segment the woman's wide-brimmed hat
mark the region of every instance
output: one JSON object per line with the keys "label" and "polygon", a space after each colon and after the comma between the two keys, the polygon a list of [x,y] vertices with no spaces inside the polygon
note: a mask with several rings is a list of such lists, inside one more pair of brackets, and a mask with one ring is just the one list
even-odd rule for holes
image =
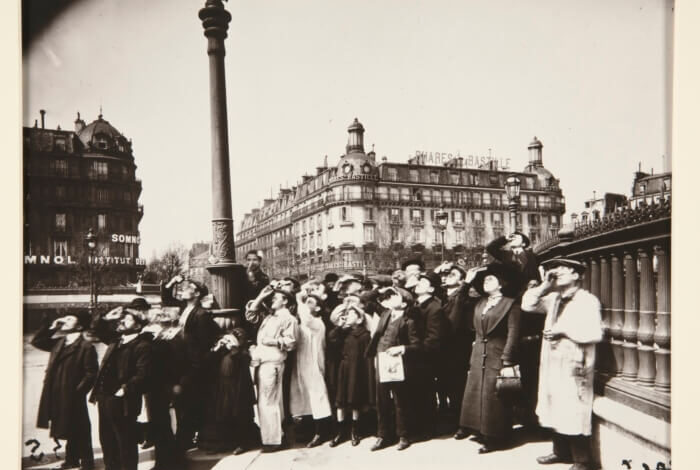
{"label": "woman's wide-brimmed hat", "polygon": [[484,278],[489,275],[493,275],[498,279],[501,286],[501,291],[503,295],[509,297],[515,295],[518,284],[518,273],[513,269],[502,263],[490,263],[479,270],[470,285],[475,288],[480,295],[487,295],[483,288]]}

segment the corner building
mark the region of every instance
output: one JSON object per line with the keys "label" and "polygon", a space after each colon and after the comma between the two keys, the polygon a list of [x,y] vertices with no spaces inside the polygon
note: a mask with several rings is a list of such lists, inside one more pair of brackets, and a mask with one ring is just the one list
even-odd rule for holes
{"label": "corner building", "polygon": [[143,184],[135,176],[136,166],[132,150],[132,143],[100,115],[87,126],[78,113],[74,131],[44,128],[44,111],[42,111],[41,126],[23,128],[24,198],[24,289],[38,288],[75,287],[87,284],[87,250],[84,238],[91,227],[97,238],[97,245],[92,263],[99,266],[100,275],[99,282],[101,286],[116,286],[136,281],[137,274],[145,268],[145,261],[139,258],[140,233],[138,227],[143,215],[143,206],[138,203]]}
{"label": "corner building", "polygon": [[[463,158],[454,158],[442,166],[424,165],[425,159],[415,158],[406,163],[389,162],[384,156],[378,163],[374,150],[364,153],[364,126],[357,119],[349,126],[346,150],[335,166],[328,166],[327,158],[315,175],[305,175],[297,186],[281,189],[276,199],[265,199],[261,207],[245,214],[237,236],[237,258],[241,260],[250,249],[263,252],[263,269],[272,276],[322,275],[327,272],[355,271],[369,274],[395,269],[404,258],[421,253],[429,267],[438,264],[441,260],[462,257],[479,259],[484,246],[495,237],[509,233],[516,228],[509,226],[508,199],[503,186],[507,177],[515,174],[521,181],[520,204],[517,228],[530,236],[533,243],[559,230],[565,206],[559,182],[542,164],[542,143],[535,138],[529,146],[529,162],[522,173],[499,170],[495,160],[475,168],[465,167]],[[442,247],[442,234],[435,215],[442,208],[448,212],[449,217]]]}

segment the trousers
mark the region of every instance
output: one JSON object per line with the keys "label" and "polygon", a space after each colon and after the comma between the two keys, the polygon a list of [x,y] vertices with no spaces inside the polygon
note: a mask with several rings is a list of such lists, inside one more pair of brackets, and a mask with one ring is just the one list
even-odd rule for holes
{"label": "trousers", "polygon": [[138,432],[136,416],[125,416],[123,398],[113,397],[102,397],[98,400],[99,436],[104,458],[105,470],[137,470],[138,458]]}
{"label": "trousers", "polygon": [[257,372],[258,394],[258,415],[260,423],[261,435],[261,440],[263,445],[280,445],[282,442],[282,421],[284,417],[283,380],[285,366],[284,362],[264,362],[259,365]]}
{"label": "trousers", "polygon": [[555,433],[552,438],[553,442],[553,453],[562,458],[567,460],[571,460],[575,463],[587,464],[591,461],[590,442],[590,436],[578,435],[566,435]]}

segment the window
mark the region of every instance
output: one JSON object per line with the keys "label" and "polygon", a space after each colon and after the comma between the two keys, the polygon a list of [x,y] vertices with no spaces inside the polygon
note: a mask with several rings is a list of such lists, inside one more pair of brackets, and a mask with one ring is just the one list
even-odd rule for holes
{"label": "window", "polygon": [[63,138],[56,138],[54,142],[54,146],[55,150],[57,150],[65,152],[66,150],[66,140]]}
{"label": "window", "polygon": [[452,218],[453,216],[453,224],[463,224],[464,222],[464,212],[462,211],[453,211]]}
{"label": "window", "polygon": [[109,194],[107,189],[99,188],[98,188],[96,192],[96,197],[97,201],[102,202],[108,202],[109,198],[108,196]]}
{"label": "window", "polygon": [[66,196],[66,189],[64,186],[58,185],[60,186],[56,186],[55,190],[56,194],[56,198],[60,200],[65,198]]}
{"label": "window", "polygon": [[89,168],[88,176],[93,179],[107,179],[108,175],[108,166],[107,162],[103,162],[93,161],[90,170]]}
{"label": "window", "polygon": [[440,191],[434,190],[433,189],[432,196],[432,201],[433,203],[440,204],[442,201],[442,199]]}
{"label": "window", "polygon": [[68,176],[68,168],[67,161],[63,159],[54,160],[50,163],[50,167],[53,174],[59,176]]}
{"label": "window", "polygon": [[483,205],[485,206],[489,206],[491,202],[491,197],[490,193],[486,192],[484,192],[482,197]]}
{"label": "window", "polygon": [[435,171],[431,171],[430,174],[430,182],[434,184],[440,183],[439,182],[439,172]]}
{"label": "window", "polygon": [[391,241],[394,242],[399,241],[399,227],[396,226],[392,226],[391,229]]}
{"label": "window", "polygon": [[401,188],[401,200],[404,201],[410,201],[410,192],[409,188]]}
{"label": "window", "polygon": [[451,183],[455,185],[459,185],[460,183],[459,173],[450,173],[450,177]]}
{"label": "window", "polygon": [[472,193],[472,201],[475,206],[480,206],[481,204],[481,193],[477,192],[473,192],[475,193]]}
{"label": "window", "polygon": [[413,231],[413,237],[414,243],[418,243],[422,241],[422,229],[418,228],[414,228]]}
{"label": "window", "polygon": [[411,219],[412,223],[418,223],[422,224],[423,222],[423,211],[420,209],[412,209],[411,212]]}
{"label": "window", "polygon": [[399,208],[390,208],[390,222],[393,223],[400,223],[401,221],[401,213]]}
{"label": "window", "polygon": [[66,214],[64,213],[57,213],[55,216],[55,227],[57,230],[64,231],[66,227]]}
{"label": "window", "polygon": [[502,226],[503,224],[503,214],[499,212],[493,212],[492,214],[491,212],[492,224],[495,226]]}
{"label": "window", "polygon": [[671,189],[671,178],[665,178],[663,181],[663,190],[666,191],[670,191]]}
{"label": "window", "polygon": [[349,220],[349,212],[347,207],[341,207],[341,221],[345,222]]}
{"label": "window", "polygon": [[528,225],[533,226],[538,226],[540,221],[539,219],[539,215],[537,214],[528,214]]}
{"label": "window", "polygon": [[550,225],[554,226],[558,226],[559,224],[559,215],[550,215]]}
{"label": "window", "polygon": [[321,214],[318,214],[316,217],[316,229],[318,230],[322,230],[322,223]]}
{"label": "window", "polygon": [[397,179],[397,169],[395,168],[387,168],[387,179],[391,181],[396,181]]}
{"label": "window", "polygon": [[370,199],[370,200],[374,198],[374,191],[372,187],[367,186],[363,186],[362,189],[362,195],[363,199]]}
{"label": "window", "polygon": [[317,247],[318,249],[322,249],[323,248],[322,235],[323,234],[319,233],[317,235]]}
{"label": "window", "polygon": [[418,170],[414,169],[410,169],[412,170],[409,170],[409,178],[411,182],[419,182],[419,174]]}
{"label": "window", "polygon": [[366,207],[365,210],[365,220],[368,221],[373,221],[374,219],[373,208],[371,207]]}
{"label": "window", "polygon": [[472,185],[473,186],[477,184],[477,178],[475,174],[471,173],[467,175],[466,174],[467,180],[466,184],[468,185]]}
{"label": "window", "polygon": [[390,199],[394,201],[398,201],[399,199],[399,192],[398,188],[390,188]]}
{"label": "window", "polygon": [[58,240],[54,240],[53,245],[53,255],[56,256],[61,256],[65,257],[68,256],[68,241],[63,240],[59,241]]}
{"label": "window", "polygon": [[527,189],[534,189],[535,187],[535,179],[531,177],[529,177],[525,179],[525,185]]}
{"label": "window", "polygon": [[364,239],[365,243],[373,243],[375,240],[375,227],[372,225],[368,225],[364,226]]}
{"label": "window", "polygon": [[456,244],[464,244],[464,231],[462,230],[456,230],[455,233],[455,240]]}
{"label": "window", "polygon": [[97,218],[97,222],[98,230],[105,230],[106,228],[106,215],[104,214],[98,214]]}
{"label": "window", "polygon": [[497,174],[490,174],[489,177],[489,182],[491,186],[499,186],[499,178]]}
{"label": "window", "polygon": [[413,196],[412,200],[416,202],[421,202],[422,200],[422,193],[420,189],[414,189],[413,192]]}
{"label": "window", "polygon": [[472,222],[476,225],[482,225],[483,223],[483,213],[481,212],[472,212]]}
{"label": "window", "polygon": [[646,183],[645,185],[644,183],[639,185],[639,193],[641,194],[645,194],[646,190]]}

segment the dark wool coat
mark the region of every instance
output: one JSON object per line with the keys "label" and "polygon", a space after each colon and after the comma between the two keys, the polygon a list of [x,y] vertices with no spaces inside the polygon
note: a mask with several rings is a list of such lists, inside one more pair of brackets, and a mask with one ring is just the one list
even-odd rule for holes
{"label": "dark wool coat", "polygon": [[[407,381],[414,379],[420,371],[421,365],[424,360],[422,356],[423,351],[422,332],[419,327],[420,319],[420,313],[413,309],[408,309],[404,313],[400,320],[398,338],[398,345],[405,345],[405,351],[403,359],[405,371],[405,376]],[[386,310],[380,317],[375,334],[370,341],[365,354],[369,358],[374,358],[377,354],[377,348],[380,338],[385,332],[391,316],[391,310]]]}
{"label": "dark wool coat", "polygon": [[364,353],[368,346],[371,338],[370,333],[363,324],[346,331],[339,327],[334,328],[329,335],[329,342],[338,343],[342,350],[337,375],[337,388],[335,396],[335,402],[338,407],[350,407],[358,409],[370,404],[371,393],[374,388],[370,386],[370,381],[374,379],[370,375],[370,360],[365,357]]}
{"label": "dark wool coat", "polygon": [[[124,416],[135,419],[141,413],[143,393],[147,391],[150,385],[149,380],[151,376],[151,342],[147,339],[139,336],[121,347],[118,363],[115,365],[116,379],[125,388],[124,399]],[[96,381],[96,385],[90,397],[90,401],[94,403],[100,398],[100,387],[105,377],[105,367],[109,362],[120,342],[116,341],[109,345],[101,362]]]}
{"label": "dark wool coat", "polygon": [[45,375],[38,412],[37,427],[42,428],[49,428],[50,420],[50,437],[58,439],[67,439],[70,434],[75,435],[74,428],[90,429],[90,424],[86,400],[86,396],[94,384],[98,368],[97,354],[94,345],[81,336],[69,346],[64,347],[65,341],[64,337],[57,339],[50,338],[55,331],[49,330],[50,325],[46,324],[37,333],[32,340],[32,345],[44,351],[51,351]]}
{"label": "dark wool coat", "polygon": [[473,322],[476,334],[471,356],[470,368],[462,403],[460,425],[478,432],[485,436],[498,438],[506,436],[512,427],[510,405],[501,401],[496,393],[496,379],[505,362],[516,363],[516,349],[519,337],[520,307],[512,298],[504,297],[495,306],[482,315],[487,299],[483,298],[475,305]]}

